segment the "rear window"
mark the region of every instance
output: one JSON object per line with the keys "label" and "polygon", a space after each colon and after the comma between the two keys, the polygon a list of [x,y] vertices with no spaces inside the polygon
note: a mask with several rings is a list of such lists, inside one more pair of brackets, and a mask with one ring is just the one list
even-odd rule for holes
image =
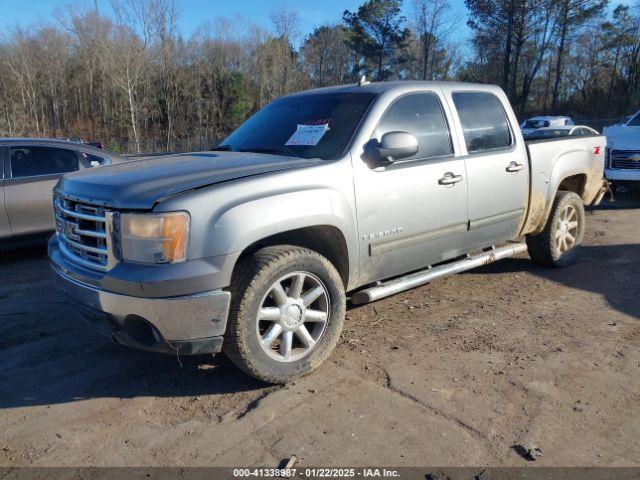
{"label": "rear window", "polygon": [[565,129],[550,129],[548,130],[540,130],[533,132],[526,136],[527,140],[544,139],[555,138],[559,137],[568,136],[571,130]]}
{"label": "rear window", "polygon": [[452,94],[453,100],[461,122],[468,153],[495,149],[508,148],[512,143],[512,137],[506,115],[500,101],[495,95],[481,92],[460,92]]}
{"label": "rear window", "polygon": [[550,124],[549,121],[543,120],[526,120],[525,123],[524,128],[536,129],[541,128],[549,127]]}

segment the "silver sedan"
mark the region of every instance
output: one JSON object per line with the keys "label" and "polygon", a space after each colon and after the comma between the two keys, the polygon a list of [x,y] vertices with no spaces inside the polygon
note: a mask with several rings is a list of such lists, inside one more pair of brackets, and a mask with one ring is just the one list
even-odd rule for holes
{"label": "silver sedan", "polygon": [[40,241],[55,230],[55,224],[52,203],[52,190],[58,180],[63,174],[79,170],[126,161],[125,157],[89,146],[62,140],[15,138],[0,138],[0,245],[23,243],[30,240]]}

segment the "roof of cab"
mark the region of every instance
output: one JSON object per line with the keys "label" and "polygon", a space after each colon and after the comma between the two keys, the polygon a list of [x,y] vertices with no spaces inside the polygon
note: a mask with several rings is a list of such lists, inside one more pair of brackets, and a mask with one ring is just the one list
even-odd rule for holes
{"label": "roof of cab", "polygon": [[397,80],[399,81],[375,82],[368,82],[361,84],[352,84],[319,88],[299,92],[288,95],[284,98],[307,95],[334,93],[347,93],[368,92],[378,94],[395,90],[400,90],[423,89],[428,87],[439,88],[445,90],[475,90],[490,91],[501,90],[499,86],[486,84],[460,82],[446,81],[417,81]]}

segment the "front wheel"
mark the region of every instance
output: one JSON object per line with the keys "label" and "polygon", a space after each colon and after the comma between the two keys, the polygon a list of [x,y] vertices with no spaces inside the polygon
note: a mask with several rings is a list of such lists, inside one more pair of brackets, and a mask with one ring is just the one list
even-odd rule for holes
{"label": "front wheel", "polygon": [[582,243],[585,227],[585,214],[583,202],[576,193],[567,191],[560,191],[557,195],[545,228],[540,234],[527,236],[527,241],[530,257],[535,261],[542,264],[561,267],[572,264],[575,260],[577,253],[577,247]]}
{"label": "front wheel", "polygon": [[339,274],[328,260],[314,251],[294,246],[276,246],[264,248],[241,260],[234,273],[231,287],[232,301],[224,347],[225,352],[232,362],[250,375],[270,383],[286,383],[311,371],[322,363],[329,355],[337,343],[343,326],[346,306],[344,287]]}

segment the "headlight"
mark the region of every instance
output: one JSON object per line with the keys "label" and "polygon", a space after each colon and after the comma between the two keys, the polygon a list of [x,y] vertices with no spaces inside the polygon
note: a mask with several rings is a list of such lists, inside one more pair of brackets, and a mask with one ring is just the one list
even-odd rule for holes
{"label": "headlight", "polygon": [[188,212],[173,212],[158,214],[122,214],[120,218],[121,251],[123,260],[152,264],[181,262],[186,260],[188,243],[190,218]]}

